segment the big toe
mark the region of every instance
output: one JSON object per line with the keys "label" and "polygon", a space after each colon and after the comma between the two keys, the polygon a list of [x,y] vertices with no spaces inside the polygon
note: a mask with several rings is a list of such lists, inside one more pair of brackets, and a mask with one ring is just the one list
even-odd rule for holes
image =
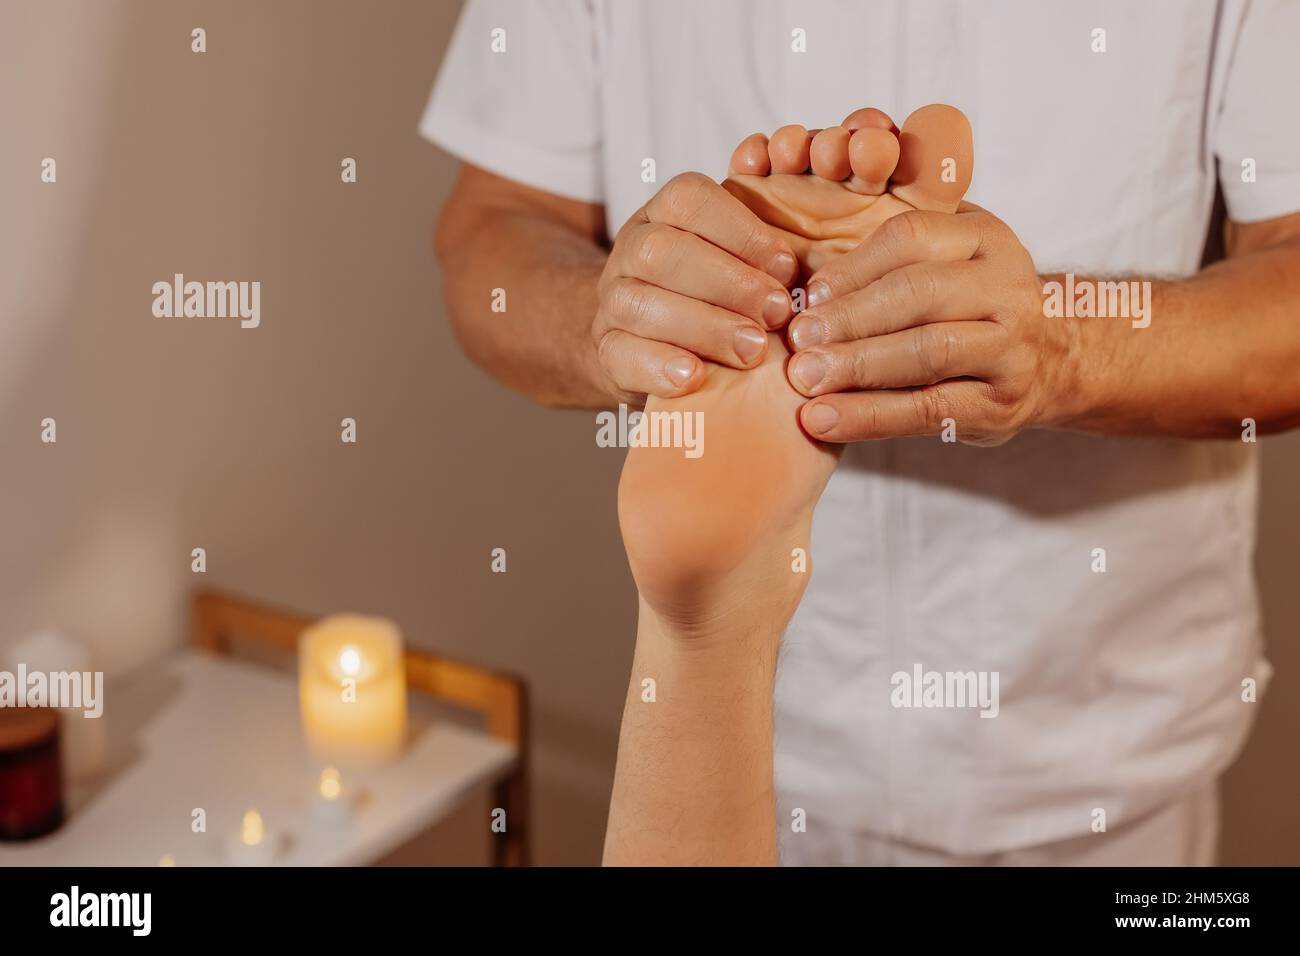
{"label": "big toe", "polygon": [[973,173],[973,139],[970,123],[958,108],[941,104],[932,104],[914,111],[904,123],[899,138],[899,160],[891,179],[890,192],[917,208],[947,212],[955,212],[970,185]]}

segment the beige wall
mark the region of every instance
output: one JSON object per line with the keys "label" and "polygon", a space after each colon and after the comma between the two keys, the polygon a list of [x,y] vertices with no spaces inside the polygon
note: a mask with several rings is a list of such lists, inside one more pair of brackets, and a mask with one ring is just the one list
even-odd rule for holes
{"label": "beige wall", "polygon": [[[524,673],[535,690],[537,857],[547,864],[597,861],[634,625],[634,599],[613,515],[618,458],[595,449],[591,416],[541,410],[497,387],[459,355],[446,326],[428,241],[435,212],[450,186],[454,165],[414,131],[457,9],[454,3],[269,2],[253,4],[9,1],[0,38],[5,148],[0,154],[0,266],[0,436],[0,640],[49,624],[97,645],[110,671],[132,666],[180,639],[191,547],[208,549],[206,583],[305,610],[367,609],[396,617],[413,642]],[[1300,862],[1300,772],[1297,768],[1300,602],[1294,580],[1300,436],[1267,441],[1260,571],[1277,676],[1250,749],[1228,778],[1224,855],[1227,862]],[[263,327],[242,331],[233,323],[152,319],[150,285],[179,271],[194,279],[261,279]],[[359,444],[342,445],[337,426],[344,415],[358,419]],[[509,573],[488,573],[491,548],[508,548]],[[38,183],[42,157],[58,159],[58,185]],[[38,422],[57,418],[57,446],[38,443]],[[359,183],[339,183],[342,157],[357,158]],[[208,29],[208,53],[189,52],[192,27]],[[452,828],[476,828],[484,818],[467,812]],[[448,832],[431,860],[465,834]]]}

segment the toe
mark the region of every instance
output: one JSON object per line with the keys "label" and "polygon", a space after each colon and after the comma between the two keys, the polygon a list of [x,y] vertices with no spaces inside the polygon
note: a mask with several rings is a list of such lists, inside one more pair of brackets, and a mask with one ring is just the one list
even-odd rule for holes
{"label": "toe", "polygon": [[866,128],[875,128],[889,130],[897,134],[898,130],[894,125],[892,119],[884,112],[875,108],[861,108],[850,114],[845,119],[841,125],[851,132]]}
{"label": "toe", "polygon": [[769,174],[771,167],[768,152],[768,139],[763,133],[754,133],[742,140],[733,153],[730,164],[730,173],[748,175],[765,176]]}
{"label": "toe", "polygon": [[900,147],[899,141],[890,129],[878,126],[866,126],[853,133],[848,145],[848,156],[854,178],[850,185],[856,191],[872,195],[879,195],[884,192],[889,179],[899,161]]}
{"label": "toe", "polygon": [[768,148],[772,174],[801,174],[807,170],[810,162],[810,135],[802,125],[789,125],[779,129],[772,135]]}
{"label": "toe", "polygon": [[819,131],[812,141],[810,147],[810,162],[813,173],[828,180],[841,181],[849,177],[850,171],[848,147],[850,132],[842,127],[833,127]]}
{"label": "toe", "polygon": [[899,137],[900,157],[891,181],[891,192],[918,208],[954,212],[970,185],[973,172],[973,141],[970,123],[961,111],[949,105],[934,104],[917,109],[906,119]]}

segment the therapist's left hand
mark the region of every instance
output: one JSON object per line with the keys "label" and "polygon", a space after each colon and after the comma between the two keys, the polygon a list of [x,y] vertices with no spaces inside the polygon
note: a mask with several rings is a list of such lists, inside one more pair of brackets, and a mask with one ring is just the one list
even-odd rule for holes
{"label": "therapist's left hand", "polygon": [[1072,387],[1070,329],[1061,319],[1045,318],[1041,283],[1030,255],[1007,224],[979,207],[965,202],[956,214],[911,210],[887,221],[857,247],[824,266],[807,281],[807,308],[790,326],[791,345],[796,351],[787,368],[791,385],[811,399],[801,410],[801,421],[811,437],[834,443],[940,433],[950,424],[961,442],[984,445],[1001,444],[1029,426],[1048,423],[1059,414],[1060,401]]}

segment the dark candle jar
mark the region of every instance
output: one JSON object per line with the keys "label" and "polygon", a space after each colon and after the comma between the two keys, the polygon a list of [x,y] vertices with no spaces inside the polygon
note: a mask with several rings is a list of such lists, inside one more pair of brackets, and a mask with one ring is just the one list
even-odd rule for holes
{"label": "dark candle jar", "polygon": [[59,716],[57,711],[47,708],[0,708],[0,841],[17,841],[33,839],[56,830],[63,821],[62,783],[59,744]]}

